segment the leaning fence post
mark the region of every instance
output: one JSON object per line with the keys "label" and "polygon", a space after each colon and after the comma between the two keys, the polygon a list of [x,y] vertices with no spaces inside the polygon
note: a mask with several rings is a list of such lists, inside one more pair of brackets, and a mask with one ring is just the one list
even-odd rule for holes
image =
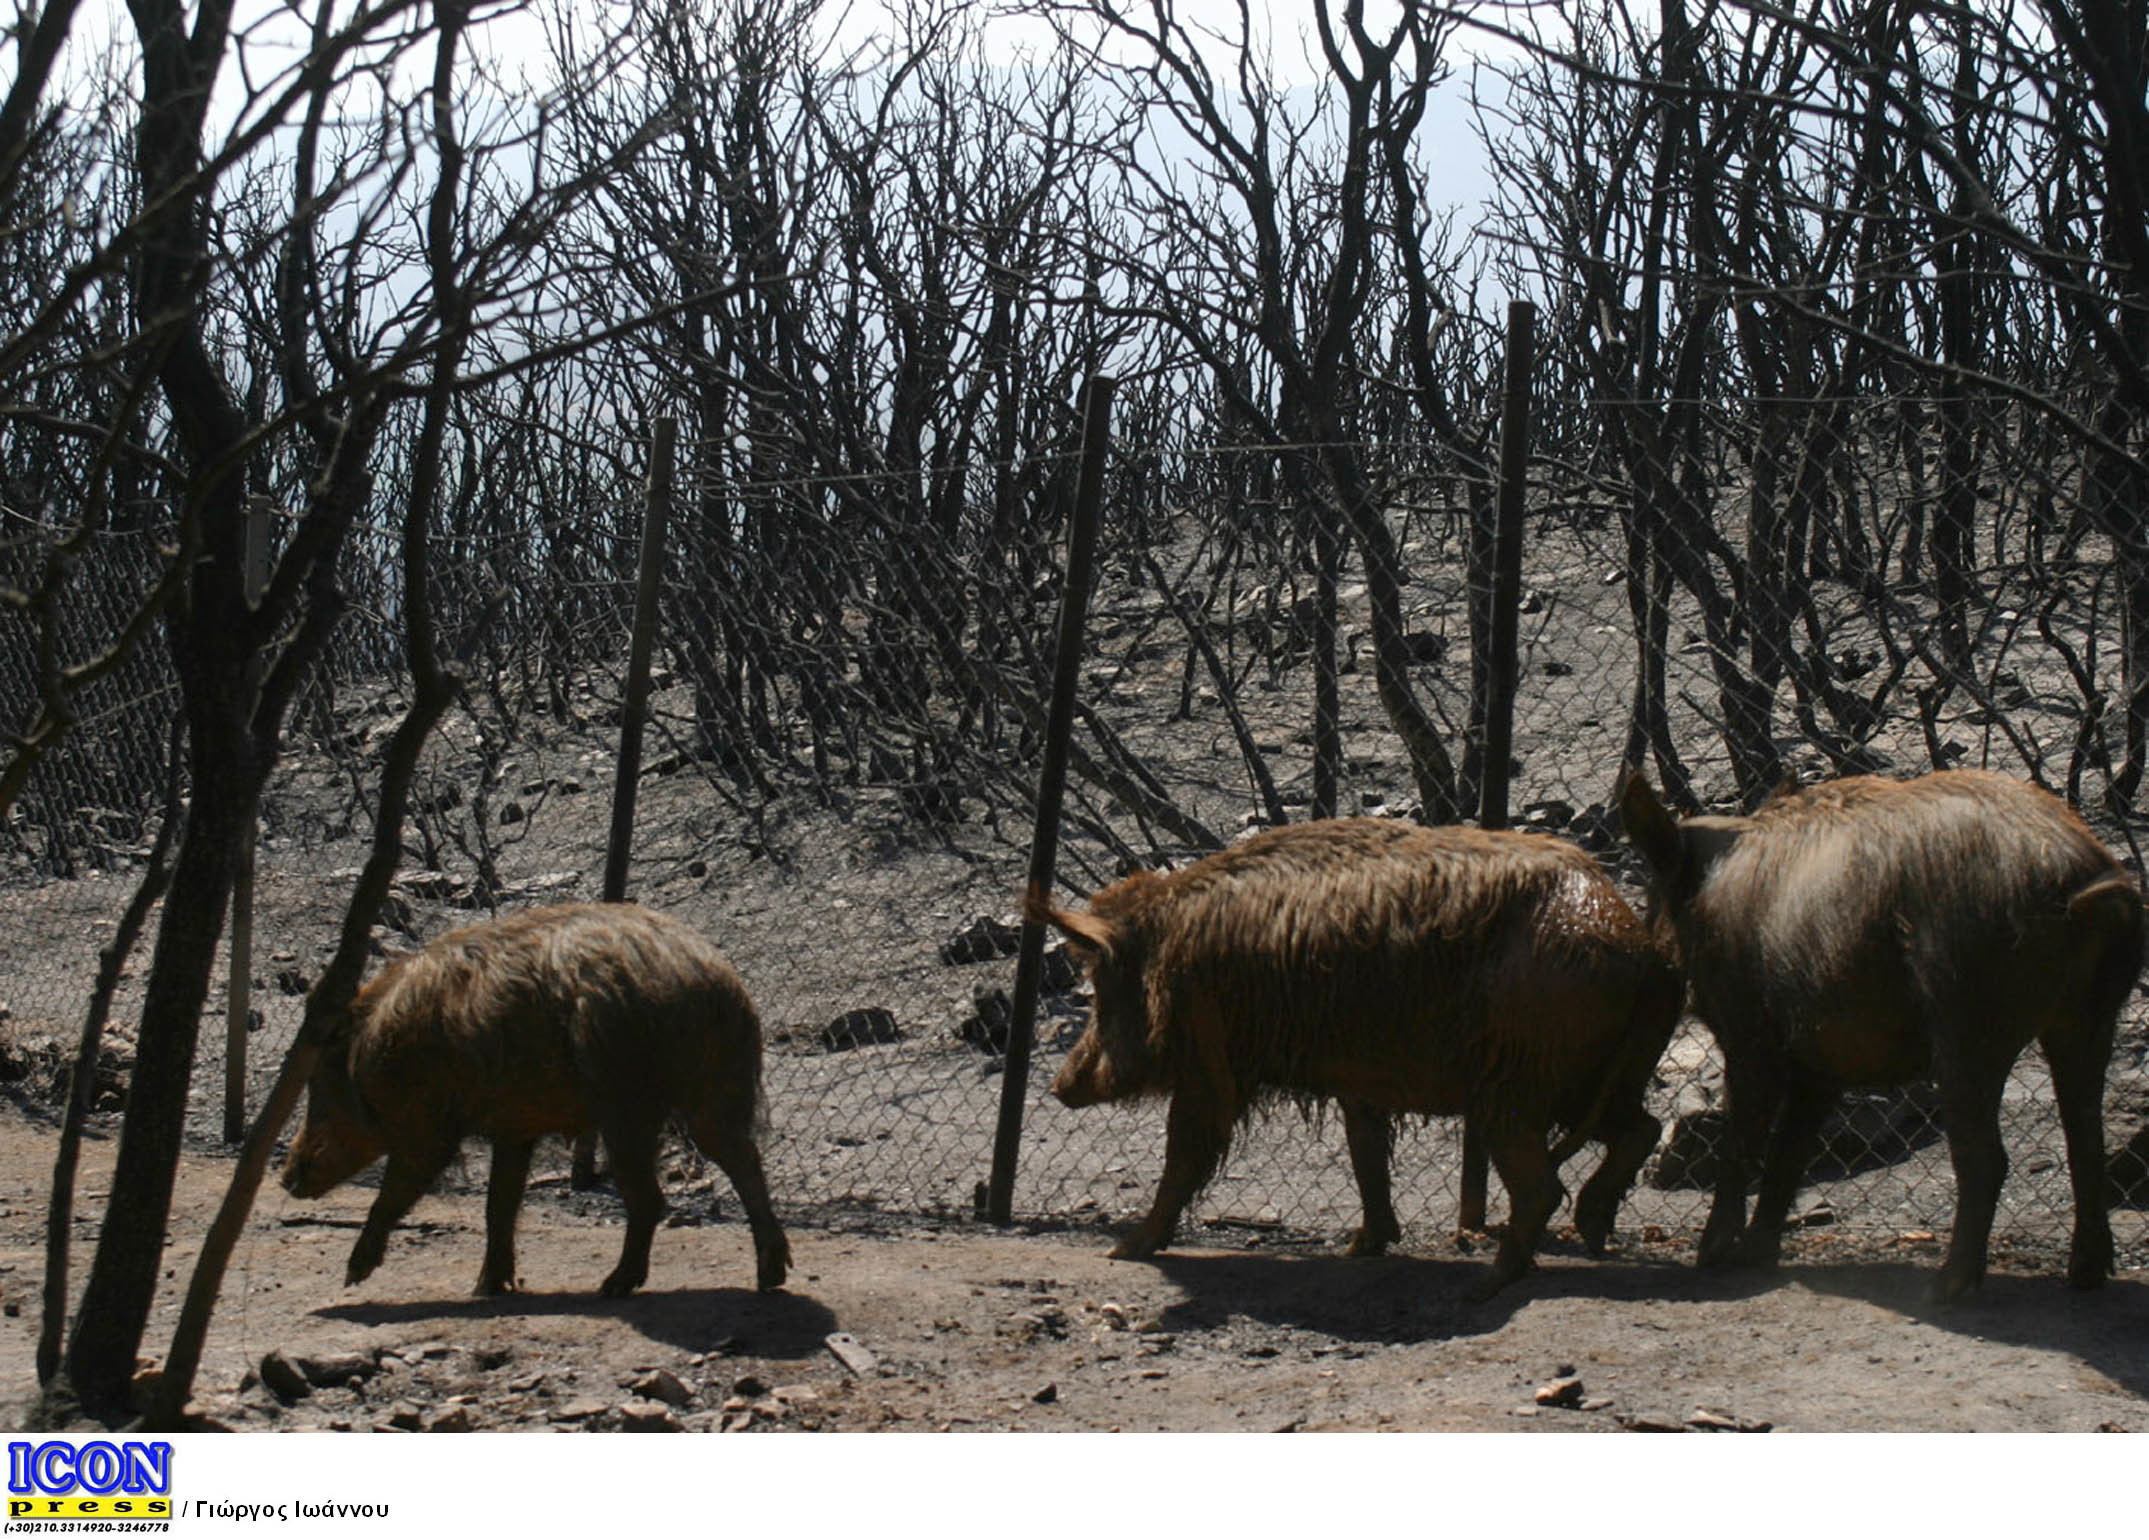
{"label": "leaning fence post", "polygon": [[[231,1145],[241,1142],[246,1132],[247,1039],[252,1015],[251,992],[253,917],[259,816],[249,818],[242,840],[234,852],[228,954],[227,1011],[222,1139]],[[243,528],[242,573],[245,601],[249,609],[257,608],[267,583],[269,506],[265,498],[255,497],[248,508]],[[246,662],[246,688],[250,704],[259,688],[262,664],[258,650]]]}
{"label": "leaning fence post", "polygon": [[[1080,462],[1058,627],[1053,680],[1026,893],[1049,897],[1054,875],[1058,831],[1094,558],[1104,463],[1109,437],[1110,408],[1116,382],[1111,376],[1092,375],[1085,388]],[[1029,917],[1027,904],[1021,935],[985,1214],[994,1224],[1009,1224],[1045,938],[1044,925]]]}
{"label": "leaning fence post", "polygon": [[[1531,365],[1534,345],[1535,305],[1519,299],[1510,303],[1504,372],[1491,604],[1491,677],[1489,682],[1479,814],[1481,827],[1498,830],[1510,824],[1509,799],[1514,708],[1519,678],[1519,611],[1521,600],[1521,566],[1527,477]],[[1488,1191],[1488,1155],[1481,1132],[1465,1119],[1458,1228],[1481,1231],[1485,1226]]]}
{"label": "leaning fence post", "polygon": [[611,823],[601,897],[606,903],[623,901],[631,851],[643,732],[648,706],[650,670],[658,612],[669,506],[672,498],[677,422],[669,416],[655,421],[638,569],[638,582],[622,714]]}

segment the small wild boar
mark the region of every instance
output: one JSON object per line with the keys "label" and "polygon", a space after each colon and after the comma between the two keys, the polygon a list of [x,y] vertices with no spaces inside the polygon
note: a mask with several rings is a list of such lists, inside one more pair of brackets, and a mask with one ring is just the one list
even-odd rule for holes
{"label": "small wild boar", "polygon": [[[1997,1115],[2010,1066],[2032,1038],[2044,1047],[2067,1141],[2076,1210],[2068,1281],[2079,1289],[2100,1286],[2114,1262],[2103,1191],[2102,1092],[2117,1016],[2144,960],[2140,892],[2071,808],[2038,787],[1993,773],[1950,770],[1903,782],[1856,776],[1781,794],[1749,817],[1671,818],[1643,779],[1630,777],[1620,795],[1627,834],[1652,869],[1659,916],[1670,924],[1701,1015],[1725,1057],[1727,1129],[1716,1191],[1698,1260],[1772,1263],[1820,1128],[1842,1087],[1936,1078],[1958,1187],[1954,1232],[1934,1296],[1950,1300],[1979,1284],[2006,1164]],[[1752,1222],[1745,1217],[1749,1165],[1765,1151]]]}
{"label": "small wild boar", "polygon": [[[1608,1154],[1577,1200],[1576,1221],[1593,1253],[1602,1251],[1620,1202],[1659,1134],[1641,1099],[1679,1015],[1682,988],[1668,958],[1586,853],[1546,836],[1353,818],[1277,827],[1171,874],[1138,872],[1093,895],[1088,914],[1066,913],[1034,894],[1030,913],[1062,929],[1095,989],[1091,1020],[1054,1082],[1053,1091],[1069,1107],[1168,1093],[1166,1169],[1148,1216],[1111,1254],[1144,1258],[1170,1243],[1184,1205],[1213,1176],[1237,1127],[1263,1099],[1338,1100],[1365,1215],[1350,1252],[1377,1255],[1400,1234],[1390,1198],[1389,1157],[1395,1114],[1465,1114],[1483,1129],[1513,1209],[1485,1294],[1527,1271],[1546,1223],[1564,1197],[1556,1169],[1586,1138],[1603,1138]],[[1569,1131],[1559,1150],[1547,1148],[1555,1124]]]}
{"label": "small wild boar", "polygon": [[534,1144],[544,1134],[601,1133],[629,1216],[620,1262],[601,1286],[604,1296],[627,1295],[646,1280],[652,1234],[666,1206],[655,1174],[660,1138],[668,1116],[678,1113],[697,1146],[728,1175],[750,1219],[760,1289],[780,1287],[790,1262],[787,1241],[771,1206],[754,1132],[760,1111],[762,1043],[757,1014],[737,974],[710,944],[675,919],[628,904],[574,904],[543,908],[450,933],[391,963],[359,992],[327,1039],[310,1085],[306,1119],[283,1170],[284,1187],[301,1198],[315,1198],[387,1154],[383,1183],[349,1259],[346,1282],[359,1283],[380,1264],[389,1231],[436,1179],[467,1135],[485,1136],[493,1148],[486,1212],[486,1249],[475,1292],[491,1295],[515,1289],[514,1230]]}

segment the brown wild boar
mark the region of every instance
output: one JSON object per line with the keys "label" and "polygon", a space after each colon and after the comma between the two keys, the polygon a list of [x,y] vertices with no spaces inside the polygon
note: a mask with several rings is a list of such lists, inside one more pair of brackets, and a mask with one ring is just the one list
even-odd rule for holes
{"label": "brown wild boar", "polygon": [[760,1110],[762,1043],[757,1014],[737,974],[709,943],[675,919],[628,904],[572,904],[534,910],[452,932],[393,962],[359,992],[325,1044],[310,1086],[306,1119],[284,1167],[283,1185],[300,1198],[315,1198],[387,1154],[382,1185],[348,1261],[347,1283],[363,1281],[381,1262],[388,1234],[472,1134],[492,1140],[484,1257],[475,1292],[494,1294],[515,1289],[514,1229],[535,1141],[544,1134],[601,1133],[629,1214],[620,1262],[601,1285],[604,1296],[627,1295],[646,1280],[652,1234],[666,1207],[655,1171],[660,1137],[668,1116],[678,1113],[697,1146],[728,1175],[750,1219],[760,1289],[780,1287],[789,1264],[788,1243],[771,1206],[754,1132]]}
{"label": "brown wild boar", "polygon": [[[1093,895],[1088,914],[1067,913],[1034,896],[1030,912],[1062,929],[1094,985],[1092,1017],[1052,1089],[1069,1106],[1168,1093],[1166,1168],[1149,1214],[1111,1254],[1144,1258],[1170,1243],[1184,1205],[1213,1176],[1236,1128],[1263,1099],[1338,1100],[1365,1215],[1350,1252],[1376,1255],[1399,1236],[1388,1175],[1395,1114],[1466,1114],[1483,1128],[1513,1209],[1485,1294],[1527,1271],[1546,1223],[1563,1198],[1556,1168],[1587,1138],[1603,1138],[1609,1150],[1576,1204],[1576,1221],[1593,1253],[1602,1251],[1620,1202],[1659,1134],[1641,1099],[1680,1012],[1681,988],[1668,958],[1586,853],[1547,836],[1354,818],[1277,827],[1171,874],[1138,872]],[[1555,1124],[1569,1131],[1559,1150],[1547,1148]]]}
{"label": "brown wild boar", "polygon": [[[1627,834],[1652,869],[1658,910],[1674,932],[1698,1013],[1714,1033],[1726,1064],[1726,1133],[1714,1202],[1700,1245],[1699,1261],[1771,1263],[1822,1123],[1843,1087],[1936,1078],[1957,1184],[1956,1222],[1934,1296],[1950,1300],[1979,1284],[2007,1160],[1997,1119],[2009,1067],[2032,1038],[2042,1043],[2058,1101],[2072,1176],[2076,1214],[2068,1281],[2079,1289],[2100,1286],[2114,1262],[2103,1191],[2102,1090],[2118,1013],[2143,964],[2143,909],[2138,889],[2072,809],[2038,787],[1990,772],[1946,771],[1903,782],[1855,776],[1780,795],[1749,817],[1671,818],[1643,779],[1631,777],[1620,794]],[[1752,1221],[1745,1214],[1749,1163],[1766,1150]]]}

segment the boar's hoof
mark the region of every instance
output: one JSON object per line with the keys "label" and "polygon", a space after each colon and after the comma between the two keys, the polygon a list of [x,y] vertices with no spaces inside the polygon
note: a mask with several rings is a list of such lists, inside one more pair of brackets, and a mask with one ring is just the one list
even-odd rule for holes
{"label": "boar's hoof", "polygon": [[2100,1289],[2115,1270],[2115,1256],[2108,1231],[2103,1237],[2101,1246],[2094,1241],[2076,1240],[2072,1249],[2068,1277],[2069,1286],[2077,1290]]}
{"label": "boar's hoof", "polygon": [[353,1286],[362,1282],[375,1271],[383,1259],[384,1246],[365,1237],[361,1237],[348,1260],[345,1280],[346,1286]]}
{"label": "boar's hoof", "polygon": [[1375,1257],[1385,1255],[1391,1237],[1374,1232],[1369,1228],[1360,1228],[1352,1237],[1345,1254],[1352,1257]]}
{"label": "boar's hoof", "polygon": [[1138,1231],[1111,1248],[1106,1255],[1110,1259],[1141,1260],[1154,1256],[1161,1247],[1161,1243],[1142,1232]]}
{"label": "boar's hoof", "polygon": [[600,1296],[607,1298],[619,1298],[629,1296],[646,1280],[646,1271],[631,1274],[623,1269],[610,1274],[600,1286]]}
{"label": "boar's hoof", "polygon": [[1615,1219],[1620,1195],[1595,1193],[1586,1188],[1576,1204],[1575,1224],[1590,1257],[1604,1257],[1615,1226]]}
{"label": "boar's hoof", "polygon": [[520,1286],[516,1280],[511,1277],[495,1277],[482,1274],[473,1290],[474,1296],[489,1297],[520,1292]]}
{"label": "boar's hoof", "polygon": [[1697,1247],[1696,1265],[1705,1268],[1733,1265],[1743,1262],[1743,1231],[1718,1225],[1712,1222],[1704,1230]]}
{"label": "boar's hoof", "polygon": [[790,1262],[788,1246],[777,1248],[773,1255],[767,1255],[757,1258],[756,1288],[763,1293],[780,1289],[785,1282]]}

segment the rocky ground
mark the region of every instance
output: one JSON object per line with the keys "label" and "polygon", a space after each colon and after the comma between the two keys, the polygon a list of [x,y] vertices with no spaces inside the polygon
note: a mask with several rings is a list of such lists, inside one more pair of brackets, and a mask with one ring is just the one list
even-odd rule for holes
{"label": "rocky ground", "polygon": [[[864,1431],[868,1430],[2149,1431],[2149,1278],[2131,1270],[2097,1294],[2070,1293],[2052,1256],[2003,1252],[1980,1299],[1940,1314],[1921,1303],[1940,1245],[1927,1233],[1857,1244],[1796,1242],[1791,1263],[1774,1274],[1695,1272],[1686,1236],[1629,1245],[1617,1258],[1594,1262],[1557,1240],[1537,1274],[1486,1304],[1466,1300],[1486,1261],[1445,1241],[1379,1260],[1344,1259],[1327,1237],[1212,1228],[1151,1263],[1108,1261],[1100,1228],[1024,1231],[827,1211],[791,1215],[796,1267],[785,1291],[753,1293],[750,1246],[733,1204],[690,1200],[657,1239],[649,1286],[627,1301],[594,1294],[620,1240],[616,1202],[549,1183],[533,1190],[520,1227],[523,1294],[470,1298],[481,1247],[482,1196],[452,1191],[425,1200],[365,1286],[343,1287],[343,1261],[372,1192],[354,1184],[309,1204],[266,1195],[239,1250],[198,1381],[199,1410],[234,1430]],[[16,1107],[0,1119],[0,1266],[0,1357],[8,1406],[29,1403],[51,1126]],[[147,1341],[161,1351],[175,1298],[230,1166],[220,1157],[190,1153],[182,1170],[168,1255],[173,1280]],[[82,1212],[96,1214],[115,1148],[105,1128],[85,1156]],[[78,1268],[95,1237],[77,1226]]]}

